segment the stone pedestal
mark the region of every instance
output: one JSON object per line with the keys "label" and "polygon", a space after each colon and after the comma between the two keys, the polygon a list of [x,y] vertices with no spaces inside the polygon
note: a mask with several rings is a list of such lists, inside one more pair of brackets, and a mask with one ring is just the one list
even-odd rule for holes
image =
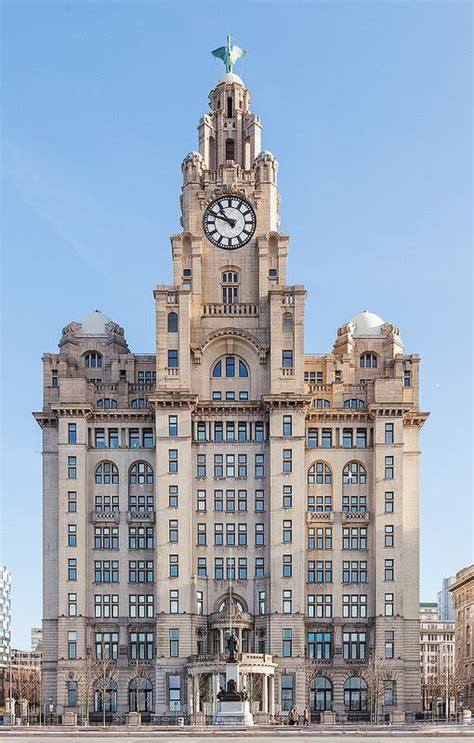
{"label": "stone pedestal", "polygon": [[249,726],[254,724],[253,717],[250,710],[250,704],[248,700],[241,697],[241,693],[239,689],[239,668],[237,663],[226,663],[226,691],[220,694],[221,698],[217,703],[216,710],[212,720],[212,725],[239,726]]}
{"label": "stone pedestal", "polygon": [[406,719],[405,716],[405,712],[401,711],[395,711],[391,713],[390,714],[390,722],[393,724],[405,724]]}
{"label": "stone pedestal", "polygon": [[130,712],[126,714],[126,724],[128,725],[139,726],[141,723],[141,714],[138,712]]}
{"label": "stone pedestal", "polygon": [[325,710],[327,711],[321,711],[321,724],[327,725],[328,724],[335,724],[336,720],[336,716],[335,712]]}
{"label": "stone pedestal", "polygon": [[77,724],[77,713],[72,711],[68,710],[64,712],[63,719],[63,724],[69,726],[76,726]]}

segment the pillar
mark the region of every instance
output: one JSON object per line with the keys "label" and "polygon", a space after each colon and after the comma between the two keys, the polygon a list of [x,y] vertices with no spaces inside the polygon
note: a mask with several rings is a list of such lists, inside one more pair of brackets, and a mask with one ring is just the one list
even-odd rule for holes
{"label": "pillar", "polygon": [[269,712],[271,716],[275,716],[275,678],[273,674],[268,677],[269,685]]}
{"label": "pillar", "polygon": [[262,679],[262,712],[268,714],[268,678],[265,674]]}

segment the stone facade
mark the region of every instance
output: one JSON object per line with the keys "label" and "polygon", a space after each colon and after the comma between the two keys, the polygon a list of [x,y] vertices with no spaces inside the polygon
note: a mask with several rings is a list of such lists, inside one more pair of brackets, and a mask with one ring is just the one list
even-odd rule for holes
{"label": "stone facade", "polygon": [[421,603],[420,608],[420,660],[422,680],[423,709],[430,712],[434,715],[446,715],[446,689],[450,698],[450,712],[453,712],[456,707],[453,678],[455,671],[455,622],[443,619],[439,612],[438,603]]}
{"label": "stone facade", "polygon": [[456,627],[456,635],[455,644],[456,656],[461,666],[459,672],[462,678],[464,688],[460,690],[459,696],[464,708],[474,712],[474,653],[472,644],[474,620],[474,564],[458,572],[449,588],[453,595]]}
{"label": "stone facade", "polygon": [[399,328],[364,310],[339,330],[331,353],[304,355],[305,288],[286,284],[288,236],[279,232],[278,162],[270,152],[260,150],[261,122],[249,109],[250,95],[240,78],[228,72],[210,94],[210,110],[199,122],[199,152],[191,152],[182,163],[181,230],[172,236],[173,286],[156,285],[156,354],[141,356],[129,351],[122,329],[98,311],[64,328],[58,354],[44,354],[44,408],[36,417],[44,432],[44,598],[43,649],[45,696],[52,696],[61,711],[67,704],[66,673],[72,679],[79,661],[68,658],[68,643],[74,642],[77,659],[97,645],[116,656],[118,677],[109,701],[118,712],[127,712],[131,660],[137,652],[153,664],[153,690],[145,704],[159,716],[189,714],[200,720],[212,714],[225,669],[225,643],[231,627],[240,637],[241,683],[248,690],[253,711],[263,720],[286,711],[291,703],[353,716],[365,713],[364,683],[359,676],[371,650],[386,657],[397,683],[386,711],[417,711],[420,706],[419,639],[419,431],[428,415],[418,408],[419,356],[404,354]]}

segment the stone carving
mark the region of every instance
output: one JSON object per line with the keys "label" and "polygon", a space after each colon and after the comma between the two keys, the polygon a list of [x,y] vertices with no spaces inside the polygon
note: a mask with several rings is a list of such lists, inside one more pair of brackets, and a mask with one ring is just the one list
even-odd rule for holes
{"label": "stone carving", "polygon": [[237,688],[235,680],[231,679],[227,683],[227,687],[225,690],[222,686],[216,698],[221,702],[237,702],[244,701],[248,700],[248,693],[244,688],[241,692],[237,691]]}

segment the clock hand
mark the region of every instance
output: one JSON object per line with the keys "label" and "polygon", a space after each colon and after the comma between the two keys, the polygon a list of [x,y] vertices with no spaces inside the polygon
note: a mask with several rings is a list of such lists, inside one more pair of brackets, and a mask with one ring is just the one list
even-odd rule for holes
{"label": "clock hand", "polygon": [[236,226],[236,220],[228,217],[227,217],[224,212],[221,216],[221,214],[216,214],[216,218],[218,218],[222,220],[227,222],[232,228]]}

